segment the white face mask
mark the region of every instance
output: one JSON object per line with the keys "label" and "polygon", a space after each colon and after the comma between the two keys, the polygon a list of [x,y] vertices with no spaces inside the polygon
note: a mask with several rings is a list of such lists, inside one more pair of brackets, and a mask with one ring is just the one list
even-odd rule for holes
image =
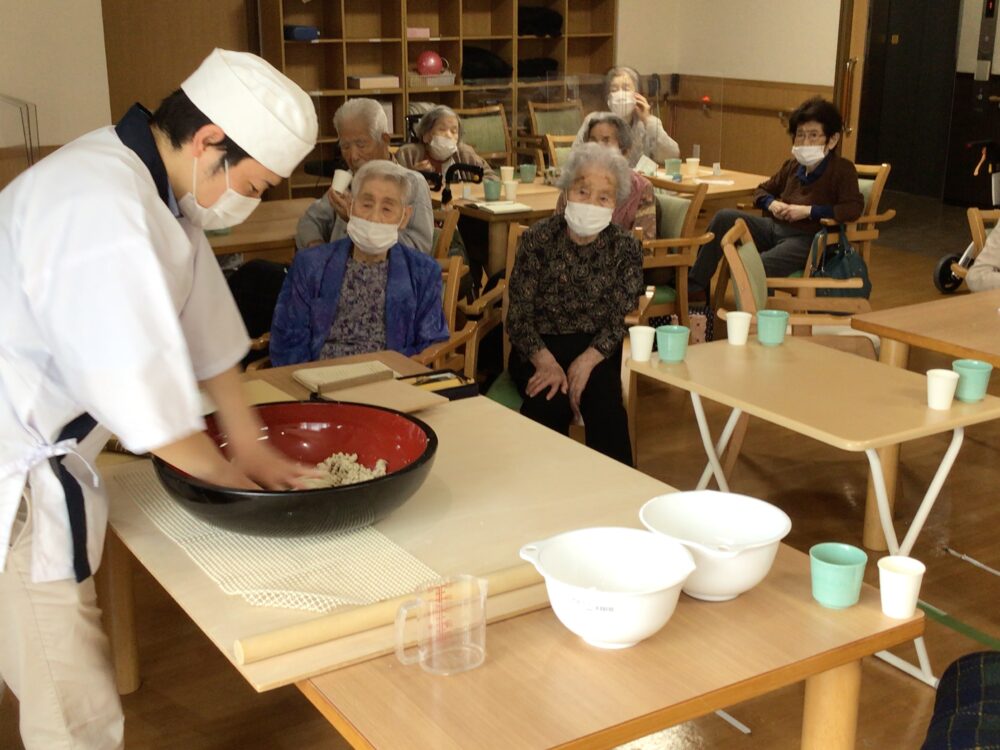
{"label": "white face mask", "polygon": [[362,252],[369,255],[381,255],[398,242],[398,236],[399,226],[395,224],[374,222],[352,215],[347,223],[347,234],[358,249]]}
{"label": "white face mask", "polygon": [[457,142],[449,137],[441,135],[434,135],[428,145],[429,154],[436,160],[443,162],[453,155],[457,150]]}
{"label": "white face mask", "polygon": [[614,209],[596,206],[591,203],[571,202],[566,203],[564,215],[570,230],[581,237],[590,237],[598,234],[606,228],[611,222]]}
{"label": "white face mask", "polygon": [[798,163],[807,168],[811,168],[819,164],[825,157],[827,153],[825,146],[817,145],[792,146],[792,154]]}
{"label": "white face mask", "polygon": [[245,221],[261,202],[259,198],[245,196],[232,189],[229,182],[228,162],[224,160],[227,190],[210,206],[206,207],[199,204],[196,198],[198,161],[196,158],[193,163],[192,185],[191,192],[183,196],[178,203],[179,208],[192,224],[206,230],[224,229],[238,225]]}
{"label": "white face mask", "polygon": [[607,101],[610,111],[622,118],[628,119],[634,111],[636,106],[636,98],[634,92],[621,90],[610,93]]}

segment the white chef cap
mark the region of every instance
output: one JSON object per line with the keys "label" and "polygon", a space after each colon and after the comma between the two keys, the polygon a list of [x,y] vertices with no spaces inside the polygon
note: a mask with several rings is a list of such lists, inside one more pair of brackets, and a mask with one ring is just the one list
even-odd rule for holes
{"label": "white chef cap", "polygon": [[296,84],[263,59],[253,54],[216,48],[182,84],[182,89],[194,105],[254,159],[286,179],[315,146],[318,128],[317,116],[311,98]]}

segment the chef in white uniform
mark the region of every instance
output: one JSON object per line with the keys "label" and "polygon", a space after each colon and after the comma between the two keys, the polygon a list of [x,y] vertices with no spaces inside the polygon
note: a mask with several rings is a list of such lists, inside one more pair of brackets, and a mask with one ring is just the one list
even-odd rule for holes
{"label": "chef in white uniform", "polygon": [[[204,480],[227,486],[293,487],[308,471],[256,440],[259,423],[243,400],[236,366],[248,350],[247,333],[202,229],[237,225],[251,213],[264,190],[287,177],[316,144],[317,120],[312,100],[294,83],[254,54],[215,50],[153,115],[136,104],[117,125],[82,136],[26,171],[0,194],[0,516],[0,674],[20,700],[21,737],[28,750],[99,750],[123,746],[123,719],[91,577],[100,560],[109,507],[93,462],[111,430],[133,452],[151,452]],[[233,445],[234,462],[227,461],[202,431],[199,384],[212,396]]]}

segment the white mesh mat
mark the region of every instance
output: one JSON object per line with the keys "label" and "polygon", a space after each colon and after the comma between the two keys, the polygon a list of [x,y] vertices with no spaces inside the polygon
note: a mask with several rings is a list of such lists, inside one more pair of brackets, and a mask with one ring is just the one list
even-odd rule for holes
{"label": "white mesh mat", "polygon": [[217,528],[191,514],[172,498],[157,478],[149,461],[117,469],[108,479],[108,493],[134,501],[165,535],[180,546],[201,569],[226,593],[240,596],[251,605],[299,609],[322,613],[347,605],[364,605],[408,594],[425,582],[438,578],[438,574],[370,526],[358,530],[292,538],[250,536]]}

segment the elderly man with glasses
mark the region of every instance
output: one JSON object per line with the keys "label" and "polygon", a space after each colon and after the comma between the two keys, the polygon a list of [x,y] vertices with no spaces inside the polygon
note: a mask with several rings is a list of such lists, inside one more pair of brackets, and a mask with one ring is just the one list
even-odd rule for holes
{"label": "elderly man with glasses", "polygon": [[820,98],[813,98],[800,105],[789,118],[789,134],[793,137],[792,158],[786,161],[777,173],[759,186],[754,195],[754,205],[770,216],[753,215],[730,209],[720,210],[712,220],[708,228],[716,237],[703,246],[689,275],[689,289],[693,297],[707,294],[711,279],[723,254],[721,240],[740,217],[747,224],[768,276],[786,277],[805,268],[813,237],[820,228],[822,219],[831,218],[842,224],[854,221],[863,213],[864,199],[859,189],[857,173],[853,163],[835,153],[843,127],[842,116],[833,104]]}
{"label": "elderly man with glasses", "polygon": [[[356,173],[365,164],[377,160],[395,161],[389,150],[390,137],[388,120],[380,103],[374,99],[358,98],[349,100],[335,111],[334,122],[341,153],[351,171]],[[351,213],[351,191],[336,192],[331,188],[327,193],[311,205],[298,223],[296,235],[296,247],[301,249],[348,237],[347,223]],[[429,191],[425,180],[418,172],[408,171],[408,178],[413,198],[413,215],[406,227],[400,229],[400,242],[429,255],[433,249],[433,211]]]}

